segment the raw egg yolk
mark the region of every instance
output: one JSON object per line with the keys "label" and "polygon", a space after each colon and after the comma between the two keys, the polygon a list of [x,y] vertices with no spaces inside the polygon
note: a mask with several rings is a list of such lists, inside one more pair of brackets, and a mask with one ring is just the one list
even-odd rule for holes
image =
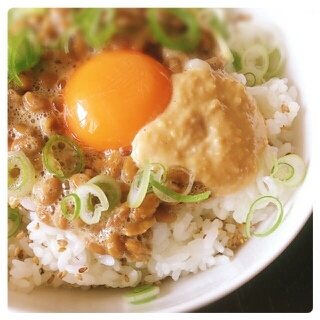
{"label": "raw egg yolk", "polygon": [[84,144],[99,151],[110,149],[117,149],[123,146],[130,145],[137,132],[146,124],[154,119],[165,110],[170,101],[172,93],[171,72],[155,59],[141,52],[130,50],[120,50],[118,51],[107,51],[99,54],[80,65],[70,77],[64,89],[65,117],[68,128],[73,136]]}

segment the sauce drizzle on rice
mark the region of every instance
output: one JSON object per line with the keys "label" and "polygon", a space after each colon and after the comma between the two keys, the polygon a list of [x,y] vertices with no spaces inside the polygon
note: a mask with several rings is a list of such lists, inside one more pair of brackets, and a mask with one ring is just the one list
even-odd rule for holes
{"label": "sauce drizzle on rice", "polygon": [[[172,72],[173,95],[170,104],[162,114],[139,131],[132,144],[123,146],[118,150],[97,151],[75,140],[65,123],[63,93],[66,82],[77,66],[100,52],[89,48],[81,32],[74,34],[68,52],[48,50],[44,52],[38,65],[20,74],[22,86],[9,82],[8,95],[8,150],[23,151],[34,166],[37,181],[30,194],[22,198],[10,197],[7,203],[21,210],[22,222],[20,229],[8,242],[9,287],[27,292],[42,284],[58,287],[63,285],[121,287],[136,286],[141,283],[156,283],[168,277],[175,279],[229,261],[238,247],[247,241],[244,225],[250,205],[257,197],[271,193],[285,202],[295,189],[284,187],[269,177],[275,159],[293,151],[291,143],[291,125],[299,110],[295,88],[288,86],[287,79],[274,78],[253,88],[245,87],[245,77],[240,74],[227,74],[224,61],[218,48],[217,41],[206,29],[202,30],[199,46],[193,52],[185,53],[166,48],[155,42],[146,25],[145,11],[137,9],[118,9],[115,22],[123,27],[124,33],[114,35],[103,50],[133,49],[142,51],[160,62]],[[102,215],[98,223],[88,225],[79,218],[68,221],[61,210],[61,199],[100,174],[110,176],[120,187],[120,200],[113,209]],[[179,194],[183,194],[190,183],[186,170],[190,170],[195,177],[188,194],[198,194],[209,189],[213,194],[207,201],[196,203],[163,202],[152,192],[147,193],[139,208],[130,208],[126,200],[132,181],[146,159],[165,166],[167,173],[166,185]],[[53,134],[64,135],[78,143],[84,154],[84,169],[68,178],[58,178],[46,169],[42,156],[43,147]],[[32,16],[21,22],[32,27],[35,20],[47,27],[47,31],[39,35],[47,43],[60,33],[51,17],[55,15],[65,28],[69,26],[69,9],[50,9],[48,15]],[[97,200],[93,195],[87,205],[94,207]],[[184,28],[176,21],[173,25],[177,32]],[[257,215],[254,225],[265,217]],[[130,37],[132,25],[137,34]],[[195,66],[185,70],[186,64]]]}

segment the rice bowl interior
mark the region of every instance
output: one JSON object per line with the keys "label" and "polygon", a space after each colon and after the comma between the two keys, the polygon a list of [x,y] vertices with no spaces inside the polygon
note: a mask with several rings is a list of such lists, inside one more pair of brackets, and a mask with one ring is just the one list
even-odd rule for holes
{"label": "rice bowl interior", "polygon": [[[293,14],[282,24],[282,15],[269,9],[262,12],[254,9],[252,14],[261,16],[275,22],[283,32],[288,54],[287,69],[285,73],[288,77],[291,84],[297,87],[298,93],[298,100],[302,110],[294,123],[295,129],[295,136],[293,140],[297,151],[305,159],[308,166],[308,172],[303,183],[285,206],[286,214],[279,228],[271,234],[264,238],[253,237],[243,246],[238,249],[237,254],[233,256],[230,263],[215,266],[211,269],[182,277],[176,282],[171,279],[164,280],[161,285],[161,292],[156,300],[139,306],[132,306],[123,300],[123,295],[128,290],[119,288],[105,289],[99,288],[87,290],[75,289],[56,289],[41,287],[27,294],[9,290],[9,310],[17,312],[153,312],[183,312],[190,311],[219,299],[237,288],[256,275],[280,254],[295,237],[311,214],[313,201],[311,192],[312,188],[311,181],[313,173],[313,164],[310,159],[312,150],[313,128],[309,123],[313,123],[311,114],[314,106],[312,87],[310,83],[311,65],[308,59],[303,60],[302,56],[305,52],[299,52],[300,43],[308,45],[310,40],[299,30],[295,23],[297,11]],[[310,64],[307,68],[296,61],[303,61]],[[295,37],[289,36],[294,33]]]}

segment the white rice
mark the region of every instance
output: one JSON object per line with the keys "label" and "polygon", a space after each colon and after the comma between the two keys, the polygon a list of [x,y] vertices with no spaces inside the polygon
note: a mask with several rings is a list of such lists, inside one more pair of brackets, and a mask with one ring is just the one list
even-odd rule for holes
{"label": "white rice", "polygon": [[[248,89],[257,102],[259,108],[266,119],[269,140],[272,145],[267,147],[262,159],[256,181],[239,192],[205,202],[198,207],[192,206],[179,212],[177,221],[170,224],[162,223],[156,223],[153,227],[153,250],[151,258],[147,264],[139,263],[131,263],[124,265],[119,261],[108,255],[97,255],[86,249],[84,243],[71,232],[48,226],[39,221],[35,213],[25,214],[24,222],[29,233],[28,240],[26,234],[21,238],[13,237],[9,239],[8,255],[9,275],[9,288],[26,292],[30,291],[39,285],[49,285],[53,287],[68,286],[80,286],[85,289],[91,286],[101,285],[114,288],[135,286],[142,282],[155,282],[170,276],[174,281],[190,273],[195,273],[230,261],[235,253],[226,247],[228,240],[228,234],[236,232],[236,224],[224,220],[232,218],[239,223],[244,223],[250,206],[255,199],[262,195],[272,195],[278,197],[283,204],[287,202],[294,190],[282,186],[269,177],[273,159],[294,151],[291,141],[292,134],[290,127],[299,110],[299,106],[296,101],[297,93],[295,87],[289,87],[287,79],[273,79],[262,85]],[[268,210],[264,210],[260,216],[256,215],[256,223],[266,218]],[[17,254],[21,249],[23,253],[23,258],[17,258]],[[288,106],[289,110],[283,111],[282,105]],[[61,246],[62,240],[66,240],[65,245]]]}

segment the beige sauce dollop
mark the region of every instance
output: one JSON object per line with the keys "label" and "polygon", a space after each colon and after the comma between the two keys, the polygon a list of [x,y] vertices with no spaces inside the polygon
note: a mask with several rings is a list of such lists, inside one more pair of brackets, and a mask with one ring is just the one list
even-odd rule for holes
{"label": "beige sauce dollop", "polygon": [[245,86],[235,78],[222,71],[214,71],[207,68],[193,68],[172,76],[173,86],[173,95],[169,105],[163,114],[140,130],[133,141],[132,148],[132,156],[138,167],[142,167],[145,159],[155,162],[161,163],[166,166],[180,165],[194,172],[196,180],[200,181],[213,192],[213,196],[221,196],[237,191],[250,183],[255,179],[258,169],[258,160],[259,156],[267,144],[266,126],[254,100],[247,92]]}

